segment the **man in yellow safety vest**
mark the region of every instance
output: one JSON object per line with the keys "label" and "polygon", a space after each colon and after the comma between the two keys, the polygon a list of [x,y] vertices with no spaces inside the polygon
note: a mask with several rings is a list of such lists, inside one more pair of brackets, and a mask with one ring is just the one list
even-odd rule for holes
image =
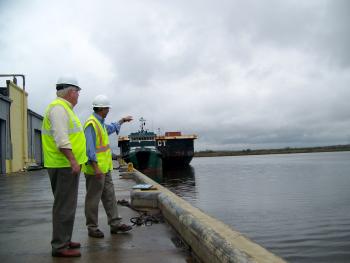
{"label": "man in yellow safety vest", "polygon": [[49,104],[44,115],[42,127],[42,141],[44,157],[44,165],[47,169],[49,175],[54,198],[52,214],[52,225],[53,227],[51,244],[52,248],[52,256],[57,257],[77,257],[81,256],[80,252],[74,249],[80,248],[80,243],[71,241],[77,203],[80,171],[81,165],[87,161],[85,137],[82,126],[77,116],[73,111],[73,107],[77,104],[80,90],[78,83],[74,78],[68,77],[60,77],[56,85],[57,98]]}
{"label": "man in yellow safety vest", "polygon": [[112,159],[112,154],[109,143],[108,135],[115,132],[118,134],[121,126],[124,122],[128,122],[132,120],[132,116],[127,116],[123,118],[118,122],[114,122],[110,124],[105,124],[105,119],[111,106],[108,98],[104,95],[98,95],[93,102],[93,107],[94,113],[89,117],[84,126],[85,138],[86,136],[88,162],[83,166],[83,170],[86,180],[86,188],[85,209],[86,223],[89,237],[104,238],[104,233],[98,227],[98,206],[101,199],[107,215],[110,228],[111,234],[116,234],[119,232],[127,232],[131,230],[131,226],[122,224],[118,213],[117,204],[111,172],[113,170]]}

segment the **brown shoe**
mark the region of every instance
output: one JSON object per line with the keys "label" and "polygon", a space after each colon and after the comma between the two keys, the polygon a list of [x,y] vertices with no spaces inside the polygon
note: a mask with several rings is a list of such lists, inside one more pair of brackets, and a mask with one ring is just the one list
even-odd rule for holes
{"label": "brown shoe", "polygon": [[98,238],[102,238],[104,237],[104,233],[98,229],[94,230],[88,230],[88,235],[91,237]]}
{"label": "brown shoe", "polygon": [[81,244],[78,242],[72,242],[72,241],[68,243],[68,247],[72,249],[76,249],[81,247]]}
{"label": "brown shoe", "polygon": [[128,225],[123,224],[112,228],[111,229],[111,234],[123,233],[128,232],[133,229],[132,228],[132,227]]}
{"label": "brown shoe", "polygon": [[52,256],[55,257],[80,257],[81,255],[81,253],[80,252],[76,250],[63,249],[55,252],[52,252]]}

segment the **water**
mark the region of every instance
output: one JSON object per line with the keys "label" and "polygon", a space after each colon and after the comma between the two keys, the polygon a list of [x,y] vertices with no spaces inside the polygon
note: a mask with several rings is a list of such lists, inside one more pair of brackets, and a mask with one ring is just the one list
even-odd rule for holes
{"label": "water", "polygon": [[289,262],[307,263],[316,262],[330,262],[341,263],[350,262],[350,152],[336,152],[334,153],[323,153],[222,157],[196,158],[191,162],[191,167],[183,171],[171,171],[164,175],[163,184],[171,190],[205,212],[221,220],[284,259]]}

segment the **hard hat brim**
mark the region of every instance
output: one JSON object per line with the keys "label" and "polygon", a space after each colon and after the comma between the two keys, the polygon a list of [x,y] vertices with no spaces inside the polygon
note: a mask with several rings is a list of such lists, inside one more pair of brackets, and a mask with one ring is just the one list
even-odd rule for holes
{"label": "hard hat brim", "polygon": [[80,87],[72,84],[57,84],[56,86],[56,90],[62,90],[70,87],[74,87],[78,89],[80,92],[81,88]]}
{"label": "hard hat brim", "polygon": [[111,109],[112,107],[109,105],[104,106],[100,106],[92,105],[94,109],[95,108],[107,108]]}

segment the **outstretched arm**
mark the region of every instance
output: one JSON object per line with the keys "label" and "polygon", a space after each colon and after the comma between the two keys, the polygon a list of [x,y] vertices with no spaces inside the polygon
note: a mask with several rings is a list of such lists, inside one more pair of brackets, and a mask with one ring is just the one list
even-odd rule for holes
{"label": "outstretched arm", "polygon": [[105,124],[107,131],[108,135],[109,135],[115,132],[116,132],[118,135],[122,124],[126,122],[129,122],[133,120],[132,116],[127,116],[125,117],[124,117],[117,122],[113,122],[110,124],[109,125]]}

